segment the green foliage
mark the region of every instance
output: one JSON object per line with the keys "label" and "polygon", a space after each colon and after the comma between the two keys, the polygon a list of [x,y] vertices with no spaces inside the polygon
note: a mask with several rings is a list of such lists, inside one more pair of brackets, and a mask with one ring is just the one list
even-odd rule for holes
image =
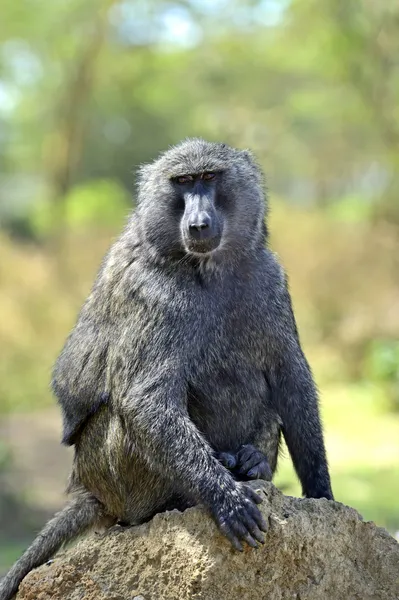
{"label": "green foliage", "polygon": [[72,190],[65,200],[66,212],[66,218],[68,226],[72,228],[88,227],[92,224],[113,227],[118,225],[127,213],[129,208],[127,195],[124,189],[114,181],[110,180],[96,180],[74,188]]}
{"label": "green foliage", "polygon": [[336,200],[329,208],[327,214],[331,216],[331,218],[345,223],[352,223],[369,221],[372,215],[372,211],[373,205],[368,199],[360,195],[349,195]]}
{"label": "green foliage", "polygon": [[[93,2],[54,2],[31,9],[29,3],[7,1],[2,8],[0,70],[0,116],[5,120],[0,147],[0,167],[4,174],[24,173],[42,180],[52,202],[63,202],[74,185],[95,179],[114,179],[131,190],[131,169],[185,135],[199,135],[253,148],[270,174],[273,191],[288,201],[305,204],[333,205],[348,197],[352,214],[399,222],[397,209],[399,121],[397,99],[399,92],[399,70],[396,58],[399,48],[399,8],[388,0],[376,3],[339,0],[298,0],[275,2],[182,2]],[[22,178],[13,184],[17,196],[25,184]],[[0,191],[0,216],[6,198]]]}
{"label": "green foliage", "polygon": [[[379,525],[388,528],[391,533],[399,532],[399,514],[397,500],[399,489],[399,471],[397,458],[399,454],[399,415],[385,413],[386,399],[383,390],[368,384],[340,384],[322,384],[322,415],[325,426],[327,447],[332,479],[333,490],[336,500],[354,507],[367,519],[375,521]],[[300,495],[301,491],[286,449],[282,457],[276,482],[288,495]],[[320,377],[320,360],[315,359],[316,375]]]}
{"label": "green foliage", "polygon": [[26,549],[29,543],[28,538],[25,543],[21,542],[15,542],[7,540],[7,543],[0,543],[0,571],[3,575],[7,570],[22,554]]}
{"label": "green foliage", "polygon": [[[131,204],[133,169],[184,137],[196,135],[253,149],[266,173],[271,195],[271,240],[288,271],[301,334],[323,391],[327,394],[325,419],[337,498],[358,507],[367,516],[394,529],[399,527],[397,503],[398,484],[397,455],[399,392],[399,204],[396,193],[399,187],[399,4],[390,1],[320,0],[143,1],[85,0],[38,2],[3,0],[0,23],[0,310],[0,414],[46,408],[52,401],[48,386],[52,363],[91,285],[101,257],[122,225]],[[282,464],[281,483],[298,493],[293,478]],[[7,465],[7,454],[0,446],[0,465]]]}
{"label": "green foliage", "polygon": [[386,380],[399,381],[399,340],[376,340],[371,343],[369,355],[369,366],[371,374],[377,379],[382,381]]}
{"label": "green foliage", "polygon": [[12,459],[10,449],[1,440],[0,443],[0,474],[8,468],[9,468]]}
{"label": "green foliage", "polygon": [[379,385],[383,386],[393,408],[399,411],[399,340],[393,339],[376,339],[371,342],[369,346],[365,362],[365,368],[370,379],[377,382]]}
{"label": "green foliage", "polygon": [[[62,214],[63,224],[69,229],[77,231],[91,227],[103,227],[108,228],[119,224],[127,214],[129,209],[128,196],[125,189],[114,180],[102,180],[98,179],[73,187],[62,201]],[[34,205],[30,219],[31,227],[36,236],[43,238],[51,233],[56,223],[52,206],[51,200],[47,199]]]}

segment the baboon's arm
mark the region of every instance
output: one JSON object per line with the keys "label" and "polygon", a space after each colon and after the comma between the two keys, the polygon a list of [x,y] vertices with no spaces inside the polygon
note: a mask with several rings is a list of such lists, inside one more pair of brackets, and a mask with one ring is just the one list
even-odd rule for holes
{"label": "baboon's arm", "polygon": [[274,305],[268,318],[267,350],[266,354],[267,370],[266,376],[271,387],[273,401],[282,421],[283,433],[305,496],[316,498],[323,497],[333,499],[318,405],[318,396],[309,365],[301,348],[288,290],[285,285],[282,293]]}
{"label": "baboon's arm", "polygon": [[186,406],[186,385],[183,377],[178,373],[173,371],[161,373],[161,368],[157,367],[157,372],[149,373],[134,382],[127,400],[123,403],[122,411],[133,432],[135,443],[139,447],[142,454],[152,468],[157,464],[162,473],[178,481],[182,488],[198,501],[212,501],[213,496],[220,494],[221,489],[234,490],[234,481],[230,474],[214,457],[211,447],[189,417]]}
{"label": "baboon's arm", "polygon": [[63,435],[62,442],[67,445],[73,445],[76,441],[80,431],[89,417],[97,411],[101,405],[107,403],[108,397],[105,378],[107,355],[110,336],[108,328],[104,323],[100,327],[87,317],[80,317],[75,327],[69,336],[60,355],[57,360],[53,370],[52,387],[62,409],[63,425]]}
{"label": "baboon's arm", "polygon": [[244,540],[252,546],[256,547],[256,540],[264,541],[262,531],[266,531],[266,525],[261,514],[256,506],[261,500],[250,488],[238,485],[230,474],[213,455],[209,445],[189,417],[186,406],[186,384],[182,375],[172,370],[158,368],[157,372],[149,373],[134,382],[128,398],[124,402],[121,410],[127,424],[131,427],[135,450],[141,453],[151,469],[157,469],[166,477],[173,479],[188,496],[205,505],[209,510],[221,530],[230,540],[237,549],[242,549],[240,540]]}

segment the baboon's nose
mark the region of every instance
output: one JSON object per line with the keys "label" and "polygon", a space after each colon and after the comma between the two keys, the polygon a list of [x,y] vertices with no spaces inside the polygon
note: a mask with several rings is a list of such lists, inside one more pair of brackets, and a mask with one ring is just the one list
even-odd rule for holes
{"label": "baboon's nose", "polygon": [[194,216],[190,219],[188,224],[190,235],[194,237],[205,237],[210,230],[211,226],[211,220],[209,215],[205,212],[201,212]]}
{"label": "baboon's nose", "polygon": [[194,217],[194,218],[190,220],[189,225],[189,227],[190,231],[195,230],[200,231],[206,229],[210,227],[211,220],[208,214],[206,213],[199,213],[199,214]]}

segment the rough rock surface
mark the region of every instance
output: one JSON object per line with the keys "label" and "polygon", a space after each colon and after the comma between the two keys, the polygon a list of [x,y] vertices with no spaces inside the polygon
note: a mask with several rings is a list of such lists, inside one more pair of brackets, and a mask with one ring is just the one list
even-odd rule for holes
{"label": "rough rock surface", "polygon": [[257,550],[246,548],[242,554],[232,549],[202,508],[197,507],[181,513],[174,511],[157,515],[149,524],[125,529],[117,527],[102,535],[93,534],[65,553],[59,556],[49,565],[45,565],[29,574],[20,586],[18,600],[267,600],[399,600],[399,544],[384,530],[369,522],[363,522],[356,511],[340,504],[323,500],[304,500],[283,496],[273,485],[256,482],[256,490],[263,486],[264,501],[261,508],[270,525],[265,545]]}

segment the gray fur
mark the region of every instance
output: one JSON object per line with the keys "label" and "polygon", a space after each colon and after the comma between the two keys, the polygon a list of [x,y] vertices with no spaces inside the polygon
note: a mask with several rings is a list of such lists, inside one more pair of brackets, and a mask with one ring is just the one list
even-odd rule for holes
{"label": "gray fur", "polygon": [[[332,498],[315,386],[300,345],[285,276],[273,253],[266,246],[267,231],[264,223],[266,206],[261,173],[250,153],[196,139],[176,145],[140,171],[138,206],[121,235],[106,256],[92,290],[54,368],[53,388],[63,411],[65,444],[75,444],[75,456],[69,489],[98,499],[98,513],[131,524],[143,522],[164,508],[184,507],[199,502],[206,506],[221,529],[239,550],[243,540],[253,546],[262,539],[265,525],[256,506],[259,499],[216,458],[220,452],[237,454],[243,445],[254,444],[267,458],[259,472],[275,472],[281,432],[283,433],[306,496]],[[29,565],[33,568],[57,549],[57,543],[48,542],[46,528],[32,547],[41,547],[38,561],[22,557],[3,584],[1,600],[8,600]],[[190,241],[188,199],[208,213],[211,226],[199,241]],[[197,181],[186,193],[174,177],[217,172],[215,182]],[[68,537],[61,528],[57,542]]]}

